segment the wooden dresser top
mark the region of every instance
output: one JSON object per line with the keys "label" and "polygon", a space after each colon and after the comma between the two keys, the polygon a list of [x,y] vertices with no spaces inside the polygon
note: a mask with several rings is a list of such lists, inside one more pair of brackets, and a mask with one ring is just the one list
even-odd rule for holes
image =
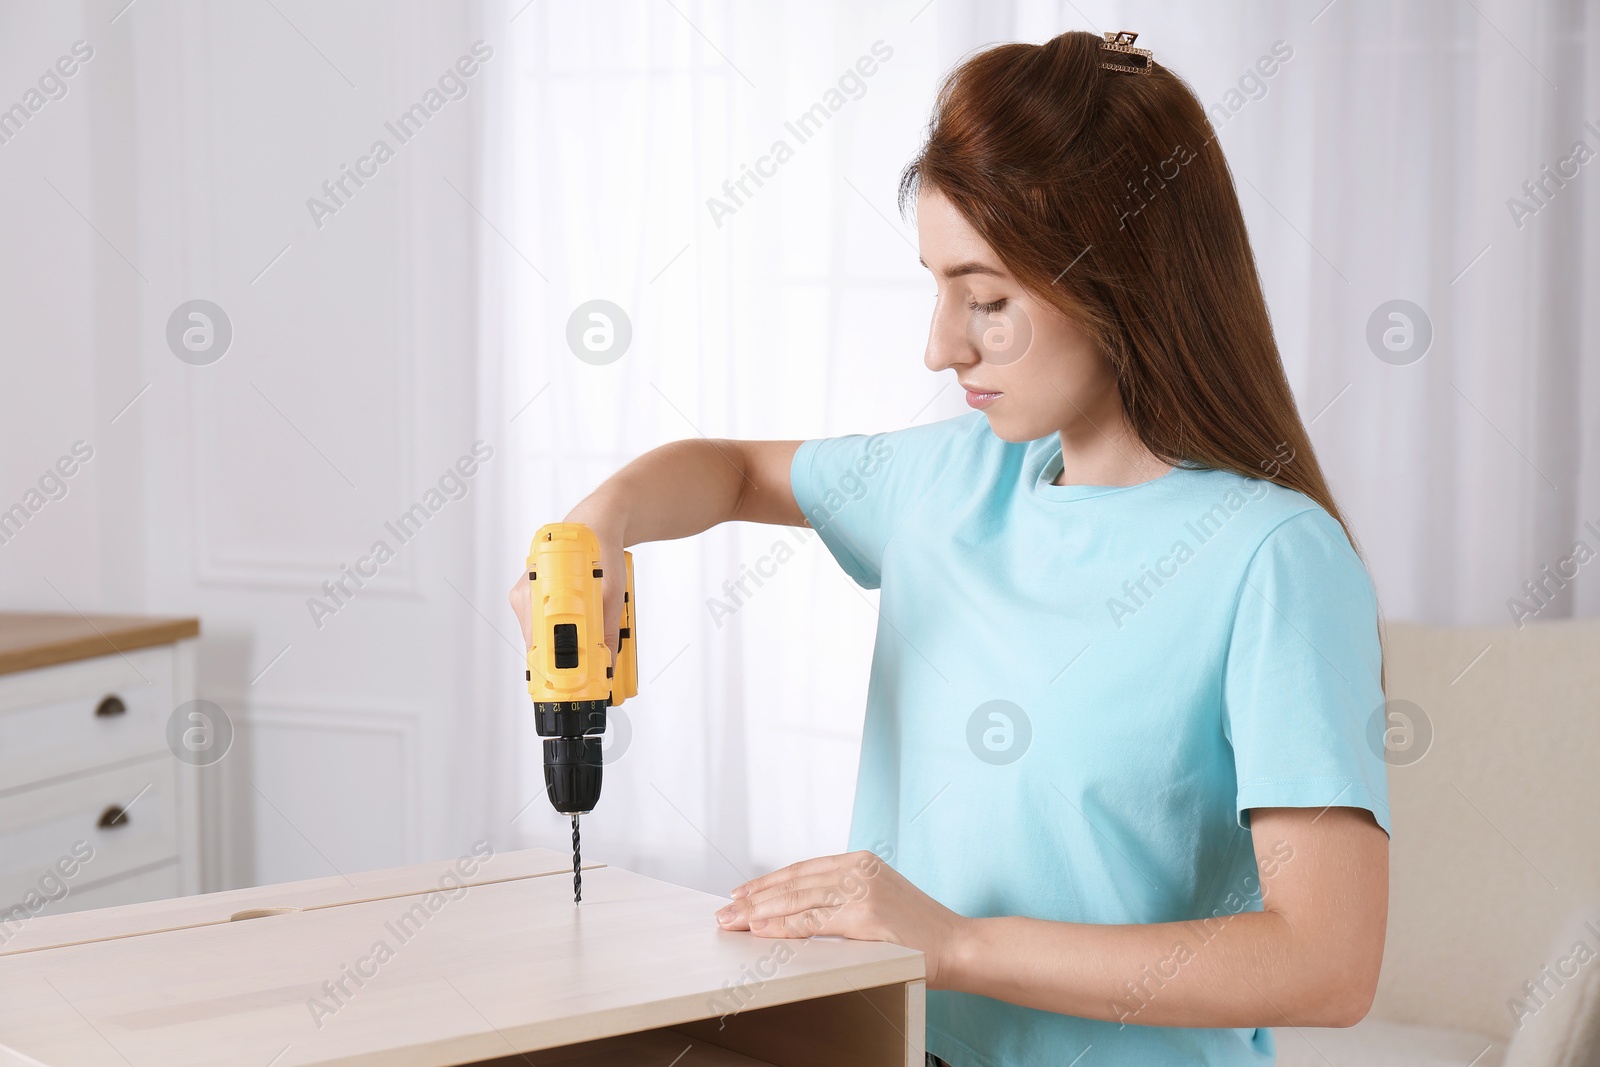
{"label": "wooden dresser top", "polygon": [[[543,1050],[700,1021],[706,1035],[733,1033],[762,1009],[829,997],[847,1012],[853,1041],[868,1049],[907,1045],[905,1019],[897,1024],[870,995],[879,987],[924,981],[923,953],[886,942],[832,938],[777,940],[718,928],[712,913],[728,900],[604,865],[585,872],[582,905],[574,904],[566,854],[542,849],[485,855],[478,846],[458,861],[31,919],[16,932],[29,939],[0,957],[0,1064],[210,1067],[220,1063],[283,1067],[442,1067],[455,1064],[660,1063],[669,1060],[570,1058]],[[799,1063],[907,1063],[907,1056],[872,1058],[843,1043],[814,1055],[816,1021],[780,1036]]]}
{"label": "wooden dresser top", "polygon": [[191,617],[169,617],[25,613],[0,613],[0,675],[163,644],[199,635],[199,619]]}

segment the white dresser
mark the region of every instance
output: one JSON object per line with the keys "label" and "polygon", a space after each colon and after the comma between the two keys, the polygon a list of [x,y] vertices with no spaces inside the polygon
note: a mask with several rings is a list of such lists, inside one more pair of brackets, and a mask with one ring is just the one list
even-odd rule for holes
{"label": "white dresser", "polygon": [[194,618],[0,614],[0,946],[33,917],[200,892],[200,776],[207,769],[177,757],[182,724],[172,724],[173,716],[194,697],[194,649],[200,626]]}

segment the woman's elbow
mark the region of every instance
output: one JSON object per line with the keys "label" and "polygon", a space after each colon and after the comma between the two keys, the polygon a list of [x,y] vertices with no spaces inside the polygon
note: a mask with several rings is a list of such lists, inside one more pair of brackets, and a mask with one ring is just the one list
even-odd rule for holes
{"label": "woman's elbow", "polygon": [[1377,968],[1365,968],[1358,970],[1347,970],[1332,976],[1323,982],[1299,1025],[1332,1028],[1344,1028],[1356,1025],[1368,1015],[1375,999],[1377,980]]}
{"label": "woman's elbow", "polygon": [[1344,996],[1334,1001],[1337,1007],[1332,1013],[1329,1021],[1320,1025],[1342,1028],[1354,1026],[1363,1020],[1368,1014],[1373,1003],[1375,989],[1365,988],[1346,992]]}

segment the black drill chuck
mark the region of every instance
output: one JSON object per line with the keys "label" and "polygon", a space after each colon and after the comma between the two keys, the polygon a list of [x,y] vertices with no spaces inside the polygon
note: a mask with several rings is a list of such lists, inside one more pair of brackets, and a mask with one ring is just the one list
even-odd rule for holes
{"label": "black drill chuck", "polygon": [[596,807],[601,793],[603,760],[600,737],[606,726],[606,701],[591,700],[568,702],[537,702],[534,707],[537,733],[543,737],[544,772],[548,798],[556,811],[565,814],[588,813]]}
{"label": "black drill chuck", "polygon": [[545,779],[548,797],[556,811],[565,814],[590,813],[598,803],[602,782],[601,746],[598,737],[548,738],[543,742]]}

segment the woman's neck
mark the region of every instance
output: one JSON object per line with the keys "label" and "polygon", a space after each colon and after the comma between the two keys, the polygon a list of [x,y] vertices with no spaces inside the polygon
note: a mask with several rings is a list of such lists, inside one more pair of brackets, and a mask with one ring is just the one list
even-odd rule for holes
{"label": "woman's neck", "polygon": [[1062,469],[1052,483],[1058,485],[1129,486],[1159,478],[1173,468],[1149,451],[1125,419],[1120,417],[1102,429],[1087,423],[1059,431],[1062,448]]}

